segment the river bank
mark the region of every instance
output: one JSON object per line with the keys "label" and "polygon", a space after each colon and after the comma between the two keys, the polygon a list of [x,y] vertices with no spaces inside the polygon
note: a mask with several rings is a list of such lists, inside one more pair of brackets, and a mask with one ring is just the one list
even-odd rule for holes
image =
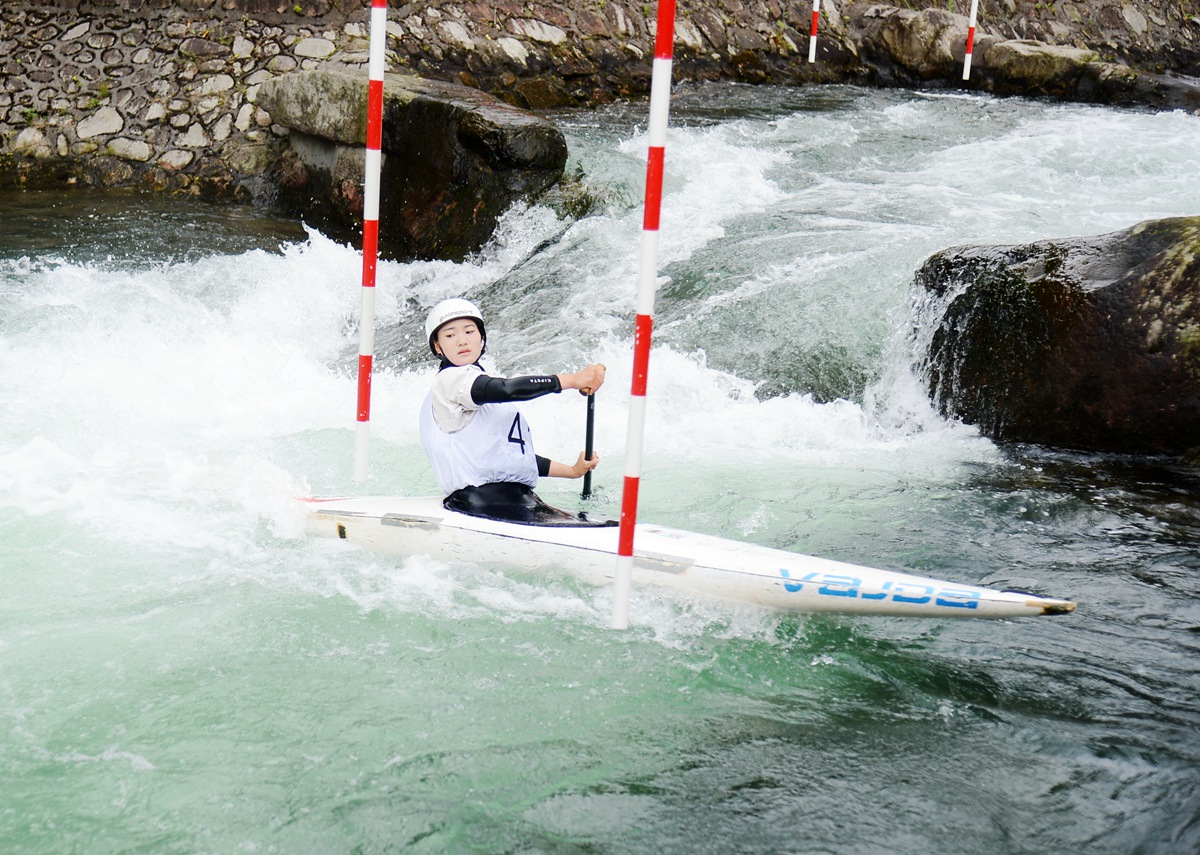
{"label": "river bank", "polygon": [[[259,85],[272,77],[318,66],[365,67],[368,3],[337,0],[22,0],[0,8],[0,12],[0,187],[54,184],[139,188],[272,205],[288,131],[255,103]],[[406,3],[389,8],[388,67],[483,89],[530,110],[602,103],[648,92],[655,7],[616,0],[574,0],[557,4]],[[879,17],[892,7],[823,2],[816,63],[807,62],[810,4],[727,0],[715,6],[686,0],[678,5],[674,75],[677,82],[714,80],[790,84],[842,82],[933,87],[987,87],[986,74],[966,85],[940,66],[934,73],[875,62],[855,41],[852,21]],[[1101,61],[1126,64],[1137,73],[1195,75],[1200,61],[1200,19],[1174,0],[1147,0],[1136,4],[1094,0],[1034,4],[1020,0],[985,0],[980,5],[978,41],[1024,38],[1091,50]],[[903,0],[899,12],[944,6],[922,0]],[[942,27],[962,29],[961,15]]]}

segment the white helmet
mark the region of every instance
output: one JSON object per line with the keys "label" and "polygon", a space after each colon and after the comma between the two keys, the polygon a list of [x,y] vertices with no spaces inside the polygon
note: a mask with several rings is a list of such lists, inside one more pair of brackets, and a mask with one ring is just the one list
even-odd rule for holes
{"label": "white helmet", "polygon": [[449,322],[461,318],[469,318],[475,320],[478,325],[481,337],[486,340],[486,335],[482,313],[474,304],[464,298],[451,298],[438,303],[430,312],[426,319],[425,326],[426,337],[431,351],[434,355],[438,355],[434,347],[434,343],[437,331],[440,327]]}

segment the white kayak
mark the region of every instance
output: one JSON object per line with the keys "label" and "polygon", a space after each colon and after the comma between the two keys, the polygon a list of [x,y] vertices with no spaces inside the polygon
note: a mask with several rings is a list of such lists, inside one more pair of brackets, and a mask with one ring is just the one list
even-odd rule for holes
{"label": "white kayak", "polygon": [[[1076,603],[1022,592],[998,590],[845,563],[697,533],[641,523],[634,530],[634,584],[655,586],[797,612],[822,612],[952,618],[1002,618],[1071,613]],[[618,527],[541,526],[494,520],[445,510],[439,497],[309,498],[308,530],[314,534],[339,537],[373,551],[396,556],[427,554],[442,560],[472,559],[570,573],[596,586],[611,583],[615,574],[618,539]]]}

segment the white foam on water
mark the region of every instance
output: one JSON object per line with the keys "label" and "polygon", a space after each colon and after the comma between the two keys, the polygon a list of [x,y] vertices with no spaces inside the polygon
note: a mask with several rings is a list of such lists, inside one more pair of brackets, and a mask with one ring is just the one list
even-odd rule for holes
{"label": "white foam on water", "polygon": [[[634,587],[630,633],[609,632],[612,590],[478,556],[392,558],[305,533],[303,495],[430,493],[434,485],[417,438],[416,415],[434,367],[419,344],[422,315],[439,298],[464,293],[486,304],[501,369],[562,370],[596,359],[609,365],[609,384],[597,398],[597,512],[611,516],[619,503],[631,379],[632,304],[642,215],[622,194],[644,178],[644,140],[613,128],[588,138],[617,201],[600,214],[569,225],[545,207],[514,207],[493,245],[468,262],[381,263],[376,315],[385,352],[373,381],[370,480],[352,482],[360,257],[316,232],[276,252],[194,253],[158,264],[54,255],[0,260],[0,718],[7,718],[5,819],[19,846],[187,850],[372,848],[384,841],[453,849],[486,839],[516,850],[577,834],[580,845],[611,846],[614,811],[632,815],[649,852],[699,832],[716,847],[780,848],[805,833],[811,848],[837,848],[846,799],[871,791],[882,806],[871,840],[894,841],[886,816],[915,817],[913,853],[948,827],[967,827],[984,803],[955,785],[986,755],[998,798],[1029,807],[1029,756],[1050,757],[1058,770],[1050,806],[1022,811],[1021,827],[1075,841],[1145,841],[1152,826],[1175,829],[1161,792],[1189,793],[1186,703],[1146,705],[1121,689],[1145,677],[1174,700],[1189,698],[1187,651],[1169,640],[1187,616],[1177,601],[1189,535],[1147,524],[1139,501],[1120,510],[1047,471],[1029,487],[990,441],[934,414],[905,349],[911,272],[929,253],[956,243],[1024,240],[1125,226],[1151,215],[1187,212],[1200,194],[1194,118],[835,88],[840,104],[683,124],[669,133],[660,326],[651,362],[640,519],[847,560],[923,569],[965,564],[973,576],[1077,588],[1088,597],[1077,619],[988,623],[781,617],[760,609]],[[821,403],[786,365],[771,378],[785,392],[762,394],[771,365],[795,349],[788,336],[862,367],[867,387]],[[583,442],[583,398],[568,392],[527,406],[540,452],[571,461]],[[1110,722],[1103,710],[1129,707],[1155,757],[1121,742],[1131,716]],[[1093,746],[1110,746],[1140,786],[1127,790]],[[579,482],[547,481],[539,493],[574,508]],[[782,340],[763,364],[727,355]],[[830,787],[812,789],[794,770],[815,770]],[[917,771],[897,776],[897,755]]]}

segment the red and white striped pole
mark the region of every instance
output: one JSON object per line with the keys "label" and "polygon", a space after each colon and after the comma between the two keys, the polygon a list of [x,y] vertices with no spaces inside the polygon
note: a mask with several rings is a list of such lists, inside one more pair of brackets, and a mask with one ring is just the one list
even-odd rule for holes
{"label": "red and white striped pole", "polygon": [[382,119],[385,57],[387,0],[372,0],[370,23],[369,63],[363,216],[363,235],[357,416],[354,480],[361,482],[367,478],[371,383],[375,326],[375,290],[378,253],[378,229],[380,190]]}
{"label": "red and white striped pole", "polygon": [[808,60],[809,63],[815,63],[816,59],[817,38],[820,7],[820,0],[813,0],[813,8],[811,20],[810,36]]}
{"label": "red and white striped pole", "polygon": [[971,68],[973,49],[976,27],[978,0],[972,0],[969,17],[968,32],[965,50],[964,62],[962,80],[969,80]]}
{"label": "red and white striped pole", "polygon": [[646,407],[646,393],[659,253],[659,227],[671,82],[675,0],[659,0],[651,87],[648,152],[639,280],[636,308],[634,354],[624,480],[614,592],[612,629],[628,628],[632,584],[633,546],[642,460]]}

